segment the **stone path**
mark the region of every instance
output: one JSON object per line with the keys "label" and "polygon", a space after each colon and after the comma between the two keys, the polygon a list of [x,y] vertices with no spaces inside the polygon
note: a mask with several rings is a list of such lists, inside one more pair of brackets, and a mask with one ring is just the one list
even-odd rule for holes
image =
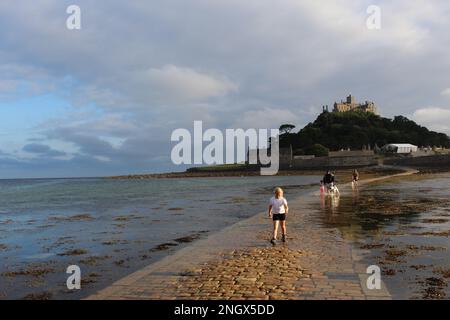
{"label": "stone path", "polygon": [[[380,290],[368,290],[366,286],[367,268],[356,251],[352,249],[352,244],[342,238],[337,229],[323,227],[317,218],[322,212],[315,208],[320,201],[320,195],[312,193],[297,199],[289,200],[290,214],[288,218],[288,242],[272,246],[269,241],[271,234],[271,220],[267,218],[266,213],[262,213],[240,222],[178,251],[173,254],[122,279],[93,295],[87,299],[283,299],[390,299],[390,294],[383,284]],[[349,186],[342,186],[341,197],[351,192]],[[409,171],[401,175],[414,173]],[[370,181],[382,179],[377,178]]]}

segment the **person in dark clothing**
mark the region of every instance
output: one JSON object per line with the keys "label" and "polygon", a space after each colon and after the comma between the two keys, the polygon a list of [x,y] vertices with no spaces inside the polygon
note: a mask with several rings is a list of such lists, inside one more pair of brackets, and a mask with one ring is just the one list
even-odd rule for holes
{"label": "person in dark clothing", "polygon": [[323,178],[323,182],[327,185],[333,183],[334,183],[334,175],[328,170],[324,176]]}
{"label": "person in dark clothing", "polygon": [[323,182],[326,188],[327,192],[330,192],[332,189],[335,183],[335,177],[329,169],[324,176],[323,178]]}

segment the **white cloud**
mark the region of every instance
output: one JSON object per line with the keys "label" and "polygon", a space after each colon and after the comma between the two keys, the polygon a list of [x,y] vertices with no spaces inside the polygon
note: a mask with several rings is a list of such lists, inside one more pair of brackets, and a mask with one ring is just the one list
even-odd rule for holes
{"label": "white cloud", "polygon": [[448,89],[444,89],[441,93],[441,96],[450,97],[450,88],[446,88]]}
{"label": "white cloud", "polygon": [[283,109],[269,108],[267,107],[263,109],[247,111],[242,113],[237,121],[233,124],[232,128],[245,128],[243,129],[251,128],[274,129],[278,129],[281,124],[289,123],[290,124],[297,124],[300,120],[298,116],[289,110]]}
{"label": "white cloud", "polygon": [[450,134],[450,108],[429,107],[425,108],[422,108],[415,111],[411,117],[413,120],[422,125],[424,125],[431,129],[435,131],[442,132]]}
{"label": "white cloud", "polygon": [[224,96],[229,93],[237,90],[237,85],[225,78],[221,79],[208,74],[199,72],[193,69],[185,67],[180,67],[173,65],[166,65],[161,68],[151,68],[142,72],[138,72],[134,80],[143,90],[145,86],[153,101],[156,99],[159,103],[171,102],[172,103],[183,103],[198,102],[210,98]]}

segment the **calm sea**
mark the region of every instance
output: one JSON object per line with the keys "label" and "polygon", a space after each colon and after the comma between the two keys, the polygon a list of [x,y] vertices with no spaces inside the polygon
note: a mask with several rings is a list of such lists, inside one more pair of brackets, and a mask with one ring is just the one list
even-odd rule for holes
{"label": "calm sea", "polygon": [[[12,180],[0,180],[0,299],[44,297],[70,299],[84,297],[122,277],[169,254],[195,240],[264,210],[275,186],[283,186],[288,200],[317,187],[320,176],[288,176],[284,177],[242,177],[130,180],[80,179]],[[65,285],[67,275],[64,270],[72,263],[81,266],[84,282],[80,291],[68,292]]]}

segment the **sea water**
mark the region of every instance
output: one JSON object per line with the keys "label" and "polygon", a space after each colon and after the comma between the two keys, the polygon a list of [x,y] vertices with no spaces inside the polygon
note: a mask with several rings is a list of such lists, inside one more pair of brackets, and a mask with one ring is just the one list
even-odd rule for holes
{"label": "sea water", "polygon": [[[284,187],[287,199],[293,198],[317,187],[320,176],[256,177],[234,177],[132,180],[80,179],[0,180],[0,299],[23,298],[49,298],[76,299],[84,297],[130,273],[163,257],[194,241],[267,209],[267,205],[275,186]],[[66,268],[71,264],[79,265],[82,271],[82,290],[69,292],[66,287]]]}

